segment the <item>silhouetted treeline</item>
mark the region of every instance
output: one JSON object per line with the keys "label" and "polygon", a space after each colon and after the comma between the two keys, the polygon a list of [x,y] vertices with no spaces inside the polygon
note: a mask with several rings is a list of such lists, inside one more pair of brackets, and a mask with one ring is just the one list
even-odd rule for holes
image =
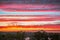
{"label": "silhouetted treeline", "polygon": [[0,40],[60,40],[60,33],[48,33],[44,31],[31,32],[25,32],[19,31],[21,32],[0,32]]}

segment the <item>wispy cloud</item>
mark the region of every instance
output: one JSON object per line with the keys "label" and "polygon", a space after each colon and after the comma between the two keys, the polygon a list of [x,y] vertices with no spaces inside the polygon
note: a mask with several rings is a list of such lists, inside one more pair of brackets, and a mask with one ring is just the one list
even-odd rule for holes
{"label": "wispy cloud", "polygon": [[12,21],[4,22],[0,22],[0,26],[19,26],[17,25],[24,26],[30,26],[39,25],[37,26],[41,25],[45,25],[52,24],[52,25],[56,24],[60,24],[60,20],[57,20],[53,21]]}

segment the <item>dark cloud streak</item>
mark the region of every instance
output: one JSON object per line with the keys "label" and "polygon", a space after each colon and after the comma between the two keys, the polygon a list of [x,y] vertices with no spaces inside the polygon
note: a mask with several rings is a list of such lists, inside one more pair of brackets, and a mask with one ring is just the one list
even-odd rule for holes
{"label": "dark cloud streak", "polygon": [[2,2],[9,2],[14,3],[12,2],[19,3],[27,3],[32,4],[30,3],[34,4],[32,3],[36,4],[34,3],[43,4],[60,4],[60,0],[0,0],[0,4]]}

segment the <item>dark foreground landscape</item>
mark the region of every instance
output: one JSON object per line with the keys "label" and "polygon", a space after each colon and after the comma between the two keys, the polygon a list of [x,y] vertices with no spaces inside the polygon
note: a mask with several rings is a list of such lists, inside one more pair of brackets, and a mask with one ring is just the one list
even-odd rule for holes
{"label": "dark foreground landscape", "polygon": [[60,33],[52,33],[46,32],[42,30],[34,32],[26,32],[22,31],[18,32],[0,32],[0,40],[60,40]]}

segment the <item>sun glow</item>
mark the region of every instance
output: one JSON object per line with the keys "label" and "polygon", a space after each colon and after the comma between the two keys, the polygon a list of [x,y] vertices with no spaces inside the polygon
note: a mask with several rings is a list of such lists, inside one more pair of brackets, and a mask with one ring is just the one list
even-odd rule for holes
{"label": "sun glow", "polygon": [[7,28],[0,28],[0,32],[1,31],[5,32],[3,31],[8,32],[12,32],[23,31],[30,31],[34,30],[32,31],[37,30],[60,30],[60,28],[26,28],[14,27],[9,27]]}

